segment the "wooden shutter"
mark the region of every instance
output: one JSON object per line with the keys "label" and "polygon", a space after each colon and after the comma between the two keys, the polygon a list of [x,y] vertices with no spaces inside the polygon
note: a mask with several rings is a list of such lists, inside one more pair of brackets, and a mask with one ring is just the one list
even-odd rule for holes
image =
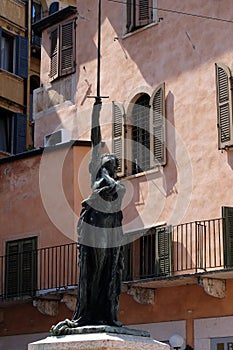
{"label": "wooden shutter", "polygon": [[233,145],[232,114],[232,102],[231,79],[231,73],[229,68],[223,64],[215,64],[216,70],[216,80],[217,102],[217,110],[218,142],[218,149],[224,149]]}
{"label": "wooden shutter", "polygon": [[222,207],[223,227],[224,250],[224,263],[225,267],[233,267],[233,207]]}
{"label": "wooden shutter", "polygon": [[59,55],[59,39],[58,41],[59,35],[59,27],[53,29],[50,34],[51,43],[50,62],[50,78],[53,79],[57,78],[58,76]]}
{"label": "wooden shutter", "polygon": [[165,84],[163,83],[156,89],[152,95],[150,102],[150,143],[151,155],[152,153],[151,160],[151,167],[162,165],[166,165],[166,129],[165,106]]}
{"label": "wooden shutter", "polygon": [[36,290],[37,276],[37,256],[36,252],[37,246],[37,240],[36,236],[31,238],[23,239],[15,241],[7,242],[6,247],[6,264],[5,287],[5,293],[6,297],[13,297],[27,295],[33,296]]}
{"label": "wooden shutter", "polygon": [[150,0],[138,0],[137,3],[136,10],[137,26],[143,26],[149,24],[152,20],[152,1]]}
{"label": "wooden shutter", "polygon": [[2,47],[2,28],[0,25],[0,68],[2,68],[2,59],[1,55]]}
{"label": "wooden shutter", "polygon": [[19,271],[20,267],[19,260],[19,247],[18,242],[14,241],[15,242],[7,242],[6,249],[6,257],[5,288],[5,293],[6,297],[13,297],[18,295],[19,287]]}
{"label": "wooden shutter", "polygon": [[20,288],[21,294],[24,295],[34,295],[34,294],[36,290],[37,274],[36,275],[37,267],[36,248],[37,248],[36,244],[37,242],[36,238],[28,238],[30,239],[25,239],[21,241],[21,255],[20,253],[21,261]]}
{"label": "wooden shutter", "polygon": [[65,75],[71,73],[75,71],[75,21],[71,21],[61,25],[60,30],[60,44],[61,42],[60,49],[60,76]]}
{"label": "wooden shutter", "polygon": [[171,275],[172,271],[172,226],[167,226],[165,227],[157,228],[156,231],[156,275]]}
{"label": "wooden shutter", "polygon": [[113,120],[112,125],[113,125],[112,136],[112,145],[113,153],[118,157],[120,165],[119,166],[117,175],[120,176],[124,176],[125,171],[124,166],[125,157],[124,152],[124,109],[121,103],[113,102],[112,105],[112,115]]}
{"label": "wooden shutter", "polygon": [[18,36],[16,39],[16,75],[17,75],[23,78],[27,78],[28,76],[28,39],[25,37]]}
{"label": "wooden shutter", "polygon": [[27,125],[27,116],[23,114],[17,113],[14,116],[14,129],[13,127],[14,133],[14,139],[13,152],[14,154],[21,153],[26,151],[26,145]]}

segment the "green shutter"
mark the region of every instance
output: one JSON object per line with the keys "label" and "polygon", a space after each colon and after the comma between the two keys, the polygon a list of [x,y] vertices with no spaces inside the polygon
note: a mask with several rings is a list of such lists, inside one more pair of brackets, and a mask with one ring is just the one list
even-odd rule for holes
{"label": "green shutter", "polygon": [[6,263],[5,286],[5,294],[7,298],[25,296],[23,295],[32,296],[35,294],[37,282],[37,256],[36,252],[37,246],[37,237],[23,239],[6,243]]}
{"label": "green shutter", "polygon": [[231,80],[231,73],[229,68],[223,64],[215,64],[216,70],[216,80],[217,102],[217,115],[218,137],[218,149],[224,149],[233,145],[232,120],[232,103]]}
{"label": "green shutter", "polygon": [[139,26],[143,26],[149,24],[151,21],[152,5],[151,0],[138,0],[137,6],[138,8],[138,21]]}
{"label": "green shutter", "polygon": [[65,75],[71,73],[75,71],[75,23],[76,22],[73,21],[62,24],[60,28],[60,44],[61,42],[60,49],[60,75]]}
{"label": "green shutter", "polygon": [[59,27],[58,27],[51,31],[50,35],[51,43],[50,62],[50,78],[53,79],[57,78],[58,76],[59,55],[59,43],[58,39],[59,31]]}
{"label": "green shutter", "polygon": [[165,227],[161,227],[156,229],[156,275],[161,276],[171,275],[172,271],[172,236],[171,238],[172,230],[172,226],[167,226]]}
{"label": "green shutter", "polygon": [[29,238],[29,239],[22,240],[21,245],[21,267],[20,290],[22,295],[34,295],[36,288],[36,273],[37,269],[36,248],[36,244],[37,242],[35,238],[33,239]]}
{"label": "green shutter", "polygon": [[19,272],[20,268],[19,257],[19,247],[18,242],[13,241],[15,242],[7,242],[6,251],[6,260],[5,281],[5,294],[7,298],[12,297],[14,297],[18,295],[19,287]]}
{"label": "green shutter", "polygon": [[163,83],[156,89],[152,95],[150,102],[151,109],[150,112],[150,132],[151,136],[150,147],[152,153],[151,162],[151,167],[162,165],[166,165],[166,129],[165,106],[165,84]]}
{"label": "green shutter", "polygon": [[125,159],[124,150],[124,110],[122,104],[116,102],[112,102],[112,117],[113,121],[112,123],[113,127],[112,134],[112,146],[113,152],[117,157],[119,161],[118,176],[124,176],[125,171],[124,166],[124,157]]}
{"label": "green shutter", "polygon": [[224,263],[225,267],[233,267],[233,207],[222,207],[223,226],[223,230],[224,250]]}
{"label": "green shutter", "polygon": [[14,116],[14,138],[13,153],[15,154],[22,153],[26,151],[26,145],[27,125],[27,116],[23,114],[17,113]]}

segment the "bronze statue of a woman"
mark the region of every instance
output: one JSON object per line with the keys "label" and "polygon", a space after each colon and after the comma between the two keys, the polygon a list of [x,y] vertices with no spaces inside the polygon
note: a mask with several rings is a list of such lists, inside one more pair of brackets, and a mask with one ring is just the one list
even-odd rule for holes
{"label": "bronze statue of a woman", "polygon": [[87,199],[82,202],[82,209],[78,225],[78,231],[79,263],[80,271],[78,287],[78,295],[76,309],[72,321],[66,320],[52,327],[51,332],[53,335],[72,333],[66,330],[84,326],[108,325],[120,327],[121,323],[118,320],[118,314],[119,296],[121,292],[122,273],[123,265],[122,240],[123,236],[122,229],[122,216],[121,205],[125,190],[124,184],[116,180],[116,173],[118,166],[118,160],[114,154],[105,154],[101,155],[101,133],[99,121],[101,106],[101,100],[97,98],[93,108],[92,117],[91,142],[92,142],[92,155],[89,167],[91,178],[92,193]]}

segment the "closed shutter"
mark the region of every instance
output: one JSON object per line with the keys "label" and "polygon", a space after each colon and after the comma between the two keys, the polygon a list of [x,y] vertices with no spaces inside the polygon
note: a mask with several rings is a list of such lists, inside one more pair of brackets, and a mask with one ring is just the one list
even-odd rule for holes
{"label": "closed shutter", "polygon": [[16,39],[16,62],[15,71],[16,75],[17,75],[23,78],[27,78],[28,76],[28,39],[25,37],[18,36]]}
{"label": "closed shutter", "polygon": [[58,27],[51,31],[50,35],[51,43],[50,62],[50,78],[53,79],[57,78],[58,77],[58,73],[59,55],[59,43],[58,39],[59,29]]}
{"label": "closed shutter", "polygon": [[14,129],[13,127],[14,133],[14,139],[13,152],[14,154],[26,152],[26,144],[27,124],[27,116],[23,114],[17,113],[14,116]]}
{"label": "closed shutter", "polygon": [[113,124],[112,146],[113,152],[117,157],[119,161],[119,166],[117,174],[119,176],[124,176],[125,172],[124,165],[125,158],[124,151],[124,111],[123,107],[120,103],[114,102],[112,104]]}
{"label": "closed shutter", "polygon": [[7,298],[13,297],[17,297],[25,295],[32,296],[35,294],[37,282],[37,256],[36,252],[37,246],[37,240],[36,236],[31,238],[18,240],[16,241],[7,242],[6,247],[6,264],[5,287],[5,294]]}
{"label": "closed shutter", "polygon": [[229,68],[223,64],[215,64],[216,70],[216,80],[217,102],[217,115],[218,121],[217,119],[218,133],[218,149],[224,149],[233,145],[232,114],[232,103],[231,80],[231,73]]}
{"label": "closed shutter", "polygon": [[20,286],[20,290],[22,295],[34,295],[36,290],[36,273],[37,269],[36,248],[36,239],[30,239],[32,238],[28,239],[22,240],[21,249],[21,271]]}
{"label": "closed shutter", "polygon": [[75,23],[76,22],[72,21],[61,25],[60,30],[60,43],[61,41],[60,50],[60,76],[65,75],[74,72],[75,68]]}
{"label": "closed shutter", "polygon": [[222,207],[223,227],[224,250],[224,263],[225,267],[233,267],[233,207]]}
{"label": "closed shutter", "polygon": [[156,275],[161,276],[171,275],[172,271],[172,236],[171,238],[172,230],[172,226],[167,226],[165,227],[157,228],[156,231]]}
{"label": "closed shutter", "polygon": [[150,102],[151,109],[150,112],[150,147],[152,155],[151,160],[151,167],[157,166],[166,164],[166,129],[165,106],[165,84],[163,83],[156,89],[152,95]]}
{"label": "closed shutter", "polygon": [[5,283],[5,294],[7,298],[9,297],[13,297],[18,295],[19,287],[19,272],[20,268],[19,257],[19,247],[18,242],[8,242],[6,248],[6,262]]}
{"label": "closed shutter", "polygon": [[136,10],[137,12],[138,26],[142,26],[146,25],[150,23],[152,18],[152,1],[150,0],[138,0],[137,4],[137,8]]}
{"label": "closed shutter", "polygon": [[0,27],[0,68],[2,68],[2,27]]}

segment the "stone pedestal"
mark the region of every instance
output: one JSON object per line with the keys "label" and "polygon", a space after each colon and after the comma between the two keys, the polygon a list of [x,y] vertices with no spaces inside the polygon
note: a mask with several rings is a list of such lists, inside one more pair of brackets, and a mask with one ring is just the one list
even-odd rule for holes
{"label": "stone pedestal", "polygon": [[39,341],[29,344],[28,350],[92,350],[116,350],[120,349],[125,350],[169,350],[170,346],[152,339],[153,338],[137,336],[121,334],[101,333],[93,333],[91,334],[77,334],[61,336],[51,336]]}

